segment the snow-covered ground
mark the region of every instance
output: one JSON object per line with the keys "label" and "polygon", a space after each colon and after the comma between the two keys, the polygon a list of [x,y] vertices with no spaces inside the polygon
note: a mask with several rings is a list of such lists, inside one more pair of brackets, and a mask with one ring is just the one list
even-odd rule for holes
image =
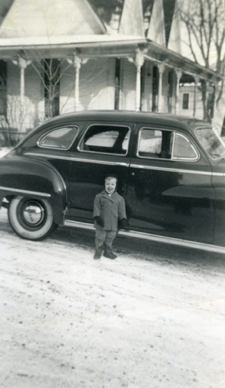
{"label": "snow-covered ground", "polygon": [[1,158],[8,153],[11,149],[12,148],[4,147],[2,148],[0,148],[0,158]]}
{"label": "snow-covered ground", "polygon": [[128,239],[118,236],[114,246],[119,258],[114,261],[104,258],[98,261],[92,259],[93,254],[94,236],[92,232],[65,228],[59,228],[51,237],[42,242],[33,242],[21,239],[15,235],[8,224],[6,210],[2,209],[0,213],[0,267],[1,289],[0,338],[0,384],[1,388],[146,388],[221,388],[225,386],[225,258],[221,255]]}

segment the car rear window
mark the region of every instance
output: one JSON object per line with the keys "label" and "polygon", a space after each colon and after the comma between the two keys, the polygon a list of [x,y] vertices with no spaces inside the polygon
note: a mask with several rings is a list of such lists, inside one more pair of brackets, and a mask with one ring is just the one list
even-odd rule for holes
{"label": "car rear window", "polygon": [[78,133],[78,127],[76,126],[65,126],[60,128],[54,129],[49,132],[40,138],[38,142],[38,146],[42,148],[48,148],[61,149],[65,150],[69,149],[76,137]]}
{"label": "car rear window", "polygon": [[195,160],[198,158],[198,154],[194,147],[188,138],[182,134],[176,133],[175,132],[172,154],[172,159],[175,160]]}
{"label": "car rear window", "polygon": [[195,131],[197,137],[200,143],[204,149],[212,159],[219,159],[225,155],[225,145],[213,129],[213,128],[208,127],[210,128],[197,128]]}

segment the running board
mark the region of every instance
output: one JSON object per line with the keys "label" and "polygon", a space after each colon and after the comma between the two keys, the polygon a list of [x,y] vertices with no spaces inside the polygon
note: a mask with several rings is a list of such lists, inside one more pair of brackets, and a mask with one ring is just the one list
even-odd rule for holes
{"label": "running board", "polygon": [[[194,242],[187,240],[169,237],[155,235],[137,231],[125,230],[119,230],[119,235],[124,236],[135,238],[144,239],[146,240],[169,244],[186,247],[197,249],[204,250],[212,252],[225,254],[225,247],[204,243]],[[65,226],[79,228],[81,229],[94,230],[94,225],[92,224],[76,221],[69,220],[65,220],[64,225]]]}

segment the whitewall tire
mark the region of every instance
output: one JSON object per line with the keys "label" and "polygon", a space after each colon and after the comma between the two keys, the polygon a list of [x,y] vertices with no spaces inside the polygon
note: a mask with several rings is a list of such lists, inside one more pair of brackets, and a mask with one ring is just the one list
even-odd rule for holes
{"label": "whitewall tire", "polygon": [[9,206],[8,212],[8,216],[10,224],[16,233],[21,237],[25,239],[36,240],[34,241],[42,240],[51,234],[52,232],[57,226],[54,222],[53,217],[53,210],[51,204],[47,200],[43,199],[34,199],[22,196],[18,196],[13,198]]}

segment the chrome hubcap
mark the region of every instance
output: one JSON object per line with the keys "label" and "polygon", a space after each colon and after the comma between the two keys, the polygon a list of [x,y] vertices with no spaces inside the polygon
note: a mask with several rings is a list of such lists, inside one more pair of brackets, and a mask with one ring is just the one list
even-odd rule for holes
{"label": "chrome hubcap", "polygon": [[32,202],[32,203],[26,203],[22,211],[23,218],[24,220],[28,225],[35,226],[39,225],[42,221],[44,217],[44,209],[40,204],[36,202]]}

